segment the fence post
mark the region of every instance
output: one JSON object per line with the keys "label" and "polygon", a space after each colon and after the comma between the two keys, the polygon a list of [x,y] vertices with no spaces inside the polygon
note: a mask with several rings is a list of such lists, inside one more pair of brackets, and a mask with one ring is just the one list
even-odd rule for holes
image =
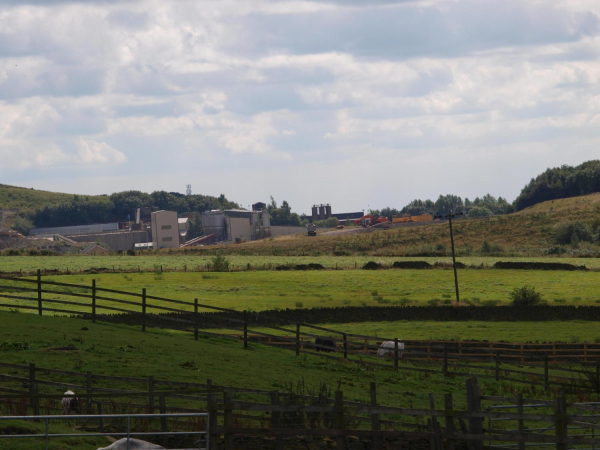
{"label": "fence post", "polygon": [[[277,429],[281,427],[280,419],[281,415],[280,411],[272,410],[272,428]],[[273,391],[271,394],[271,404],[274,406],[280,406],[279,395],[279,391]],[[276,450],[283,450],[283,440],[282,436],[275,432],[275,438]]]}
{"label": "fence post", "polygon": [[499,381],[500,377],[500,359],[499,352],[496,352],[495,365],[495,381]]}
{"label": "fence post", "polygon": [[448,353],[447,346],[448,345],[444,344],[444,355],[443,372],[445,377],[447,377],[449,376],[448,369]]}
{"label": "fence post", "polygon": [[36,377],[35,370],[36,372],[35,363],[29,363],[29,380],[30,400],[30,404],[33,411],[33,415],[39,415],[39,399],[37,396],[37,388]]}
{"label": "fence post", "polygon": [[[446,429],[447,433],[452,434],[455,432],[454,426],[453,409],[453,398],[451,393],[444,394],[444,406],[446,415],[445,417]],[[455,442],[453,438],[447,438],[446,445],[446,450],[455,450]]]}
{"label": "fence post", "polygon": [[231,392],[225,391],[223,392],[224,399],[224,424],[225,432],[224,430],[225,450],[233,450],[233,434],[227,429],[233,427],[233,417]]}
{"label": "fence post", "polygon": [[88,371],[86,374],[86,385],[88,398],[86,404],[86,412],[91,412],[92,395],[93,385],[93,376],[92,372]]}
{"label": "fence post", "polygon": [[148,380],[148,407],[150,414],[154,414],[155,413],[154,402],[154,377],[149,375]]}
{"label": "fence post", "polygon": [[217,447],[219,435],[217,433],[218,410],[217,401],[217,395],[213,393],[208,393],[208,402],[209,424],[209,428],[208,432],[209,436],[209,450],[217,450]]}
{"label": "fence post", "polygon": [[296,349],[295,347],[296,352],[296,356],[299,356],[300,352],[300,323],[297,323],[296,326]]}
{"label": "fence post", "polygon": [[[159,398],[159,410],[160,414],[166,414],[166,408],[165,395],[160,393]],[[161,417],[160,421],[161,425],[161,432],[165,433],[168,432],[168,423],[166,417]],[[161,438],[163,446],[168,447],[168,436],[164,434]],[[152,415],[154,412],[152,410]]]}
{"label": "fence post", "polygon": [[[336,430],[338,433],[344,430],[344,406],[343,391],[336,391],[335,396],[335,402]],[[345,440],[343,435],[337,433],[336,442],[336,450],[345,450]]]}
{"label": "fence post", "polygon": [[343,345],[344,359],[347,359],[347,337],[346,333],[343,333]]}
{"label": "fence post", "polygon": [[[468,378],[466,381],[467,407],[469,412],[474,413],[481,413],[481,398],[480,389],[476,378]],[[483,434],[483,419],[479,416],[474,418],[469,418],[469,432],[473,434]],[[483,440],[473,441],[473,450],[483,450]]]}
{"label": "fence post", "polygon": [[568,435],[567,432],[567,427],[568,423],[566,419],[566,399],[563,391],[555,401],[555,425],[556,447],[557,450],[568,450],[568,445],[566,441]]}
{"label": "fence post", "polygon": [[[31,386],[31,395],[32,401],[33,413],[36,417],[40,415],[39,406],[39,393],[38,384],[34,382]],[[38,421],[40,420],[36,420],[36,422]]]}
{"label": "fence post", "polygon": [[[439,423],[436,416],[432,414],[431,420],[432,426],[432,430],[435,434],[431,436],[433,440],[434,445],[432,446],[437,450],[443,450],[443,441],[440,435],[441,430],[440,429]],[[430,392],[429,397],[430,410],[435,410],[435,401],[434,394]]]}
{"label": "fence post", "polygon": [[[523,414],[523,394],[518,392],[517,397],[517,413],[521,415]],[[519,419],[518,422],[518,427],[519,437],[524,437],[524,423],[523,419]],[[518,445],[519,450],[525,450],[525,442],[519,440]]]}
{"label": "fence post", "polygon": [[198,338],[198,328],[199,330],[198,321],[198,300],[196,297],[194,300],[194,338],[197,342]]}
{"label": "fence post", "polygon": [[41,274],[41,270],[37,268],[37,288],[38,308],[38,312],[40,316],[41,316],[43,312],[42,301],[42,291]]}
{"label": "fence post", "polygon": [[145,332],[146,330],[146,288],[143,288],[142,291],[142,331]]}
{"label": "fence post", "polygon": [[596,393],[600,393],[600,360],[597,360],[596,363]]}
{"label": "fence post", "polygon": [[92,278],[92,323],[96,323],[96,280]]}
{"label": "fence post", "polygon": [[[378,432],[380,429],[380,414],[371,413],[371,419],[372,431]],[[377,401],[376,386],[376,382],[370,382],[371,406],[376,407],[378,406]],[[374,433],[372,437],[373,450],[380,450],[380,436]]]}
{"label": "fence post", "polygon": [[544,373],[545,385],[545,389],[548,390],[549,388],[549,370],[548,355],[545,355],[544,364]]}
{"label": "fence post", "polygon": [[[99,420],[99,429],[101,433],[104,433],[104,422],[103,418],[100,417]],[[100,402],[98,402],[96,406],[97,411],[97,415],[102,416],[102,403]]]}
{"label": "fence post", "polygon": [[398,338],[394,338],[394,366],[396,371],[398,371],[398,357],[399,349],[398,342]]}
{"label": "fence post", "polygon": [[245,349],[248,348],[248,327],[247,316],[247,312],[245,309],[243,312],[244,321],[243,328],[244,347]]}

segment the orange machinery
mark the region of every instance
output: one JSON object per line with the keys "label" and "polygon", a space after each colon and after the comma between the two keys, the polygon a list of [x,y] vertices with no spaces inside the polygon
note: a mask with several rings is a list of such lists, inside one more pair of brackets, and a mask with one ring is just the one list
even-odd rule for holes
{"label": "orange machinery", "polygon": [[392,223],[402,223],[425,222],[429,222],[433,221],[433,216],[429,214],[423,214],[418,216],[404,215],[401,217],[396,216],[392,216]]}
{"label": "orange machinery", "polygon": [[389,222],[389,218],[377,215],[368,214],[358,219],[355,219],[351,220],[351,222],[358,225],[367,226],[374,225],[382,223]]}

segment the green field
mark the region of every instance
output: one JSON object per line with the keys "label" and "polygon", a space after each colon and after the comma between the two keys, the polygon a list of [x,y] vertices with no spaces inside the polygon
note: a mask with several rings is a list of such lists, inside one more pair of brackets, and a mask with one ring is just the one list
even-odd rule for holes
{"label": "green field", "polygon": [[[95,268],[102,268],[112,270],[129,270],[156,271],[162,266],[164,271],[174,270],[181,271],[186,268],[190,271],[201,269],[206,271],[206,265],[210,263],[212,256],[199,256],[191,254],[164,254],[161,253],[137,256],[6,256],[0,257],[0,272],[34,272],[38,269],[78,272]],[[327,268],[349,269],[360,268],[370,260],[390,265],[395,261],[426,261],[433,265],[437,262],[450,264],[453,260],[449,257],[393,257],[359,256],[252,256],[232,255],[227,257],[231,264],[232,270],[244,270],[249,267],[259,269],[273,269],[279,265],[289,265],[317,263]],[[472,256],[459,258],[456,260],[470,266],[490,268],[498,261],[545,262],[557,262],[585,266],[590,269],[600,269],[600,258],[542,257],[524,257]]]}
{"label": "green field", "polygon": [[[452,270],[392,270],[376,271],[349,270],[345,271],[272,271],[221,273],[143,273],[47,276],[46,280],[90,286],[94,278],[99,287],[139,293],[146,287],[148,295],[193,302],[195,297],[202,304],[230,309],[259,311],[272,309],[353,306],[424,305],[433,300],[439,304],[452,304],[454,297],[454,280]],[[476,305],[494,303],[505,305],[509,303],[509,293],[516,287],[531,285],[541,292],[550,305],[597,305],[600,300],[600,272],[588,272],[493,270],[466,269],[459,272],[462,302]],[[161,301],[151,300],[148,305],[171,306]],[[89,311],[89,307],[71,306],[73,310]],[[131,305],[118,306],[138,311],[139,307]],[[59,298],[49,293],[45,298]],[[89,304],[89,299],[80,299],[84,304]],[[19,303],[26,305],[26,301],[10,300]],[[10,292],[10,287],[3,290]]]}
{"label": "green field", "polygon": [[[600,329],[597,322],[575,321],[527,322],[494,322],[472,321],[459,322],[415,321],[384,321],[380,322],[370,322],[327,324],[320,324],[320,326],[343,332],[392,339],[396,337],[402,340],[478,340],[520,342],[600,342]],[[250,335],[254,330],[276,335],[289,335],[293,337],[293,333],[287,333],[271,329],[251,328]],[[226,334],[241,334],[226,330],[216,330]],[[340,338],[338,334],[329,333],[334,337]],[[322,335],[329,335],[326,331]]]}

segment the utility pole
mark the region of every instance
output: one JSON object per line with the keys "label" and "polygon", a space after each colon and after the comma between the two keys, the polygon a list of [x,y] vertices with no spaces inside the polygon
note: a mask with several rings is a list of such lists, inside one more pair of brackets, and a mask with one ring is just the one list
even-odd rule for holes
{"label": "utility pole", "polygon": [[449,223],[450,234],[451,242],[452,255],[454,276],[455,285],[456,299],[457,304],[461,303],[460,302],[459,290],[457,273],[456,260],[454,241],[453,235],[452,218],[459,215],[463,215],[463,213],[456,213],[455,214],[453,210],[449,210],[447,215],[437,215],[433,218],[438,219],[448,219]]}
{"label": "utility pole", "polygon": [[450,232],[453,263],[454,277],[455,282],[456,300],[457,304],[460,304],[459,290],[457,272],[456,263],[455,250],[453,234],[452,222],[453,210],[450,210],[448,215]]}

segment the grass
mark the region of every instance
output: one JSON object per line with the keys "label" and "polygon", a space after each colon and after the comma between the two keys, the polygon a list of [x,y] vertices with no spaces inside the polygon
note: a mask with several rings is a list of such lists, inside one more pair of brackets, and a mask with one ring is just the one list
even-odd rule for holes
{"label": "grass", "polygon": [[[279,237],[272,240],[257,241],[235,246],[212,246],[194,250],[199,254],[296,256],[305,255],[367,255],[380,257],[389,256],[433,255],[449,251],[450,240],[447,223],[435,223],[423,226],[392,228],[388,230],[365,230],[349,233],[343,232],[319,233],[315,238],[301,235]],[[455,241],[458,253],[462,256],[479,256],[482,243],[487,240],[489,244],[498,246],[508,253],[526,256],[542,256],[545,250],[553,244],[554,226],[562,221],[583,220],[590,222],[596,220],[600,211],[600,192],[570,199],[554,200],[553,203],[546,202],[515,214],[482,219],[461,219],[454,222]],[[595,254],[600,253],[600,248],[596,245],[588,249]],[[441,245],[446,246],[446,251],[435,251]]]}
{"label": "grass", "polygon": [[[331,324],[321,324],[321,326],[342,332],[375,336],[387,339],[396,338],[410,340],[477,340],[521,342],[598,342],[600,338],[600,331],[597,322],[576,321],[526,322],[485,322],[479,321],[457,322],[411,321],[387,321],[383,322],[370,322]],[[267,333],[285,335],[286,333],[270,329]],[[224,333],[232,333],[224,329]],[[256,331],[263,331],[257,327]]]}
{"label": "grass", "polygon": [[[145,273],[48,276],[46,280],[91,286],[92,279],[96,280],[98,287],[128,291],[139,294],[145,287],[149,295],[193,302],[195,297],[202,304],[237,310],[267,310],[279,308],[296,308],[299,302],[303,308],[344,306],[348,304],[374,306],[384,304],[393,305],[424,305],[434,299],[449,300],[454,299],[454,281],[452,270],[397,270],[375,271],[349,270],[343,271],[304,272],[299,271],[211,273],[209,277],[201,273]],[[594,272],[557,272],[505,270],[465,270],[458,272],[463,303],[508,305],[509,293],[516,287],[527,285],[534,286],[550,304],[583,305],[595,305],[600,296],[597,288],[598,274]],[[156,300],[149,300],[148,305],[173,306]],[[90,311],[88,306],[69,306],[75,310]],[[117,306],[138,311],[140,307],[125,305]],[[10,303],[32,304],[21,300],[11,300]],[[52,294],[47,294],[46,299],[59,298]],[[89,304],[89,299],[77,299],[85,304]]]}
{"label": "grass", "polygon": [[[317,387],[322,380],[333,387],[340,382],[346,398],[369,401],[369,382],[377,381],[382,404],[396,405],[427,404],[427,392],[439,391],[456,392],[459,403],[463,395],[464,379],[445,379],[436,375],[424,376],[412,373],[404,374],[382,369],[367,369],[357,364],[351,364],[310,356],[296,357],[292,351],[255,344],[245,351],[241,342],[215,338],[206,338],[195,341],[187,334],[150,329],[146,334],[128,326],[100,323],[92,324],[81,319],[39,316],[0,312],[0,341],[27,343],[30,349],[26,350],[13,349],[2,352],[2,361],[7,363],[26,364],[33,362],[40,367],[59,368],[63,370],[123,376],[146,377],[153,375],[157,379],[164,379],[204,383],[208,377],[216,384],[272,390],[291,382],[304,381],[307,385]],[[78,350],[69,352],[48,351],[48,347],[74,345]],[[45,393],[62,393],[62,389],[44,386]],[[120,381],[111,381],[110,388],[126,388]],[[404,390],[415,393],[410,398],[403,395]],[[90,330],[81,331],[84,326]]]}
{"label": "grass", "polygon": [[[0,272],[14,272],[33,273],[39,269],[79,272],[95,268],[122,271],[136,270],[149,271],[165,271],[182,271],[186,268],[190,271],[201,269],[205,270],[212,257],[189,254],[166,254],[161,253],[138,256],[81,256],[77,255],[59,256],[0,256]],[[437,262],[451,264],[451,258],[442,256],[436,257],[411,257],[335,256],[254,256],[232,255],[227,257],[231,264],[230,267],[233,271],[246,270],[249,264],[252,269],[272,270],[279,265],[291,265],[317,263],[329,269],[360,269],[366,262],[374,260],[389,266],[395,261],[425,261],[433,265]],[[536,257],[471,256],[459,258],[459,261],[471,267],[490,268],[498,261],[557,262],[562,262],[577,265],[583,265],[590,269],[600,269],[600,258],[548,257]]]}

